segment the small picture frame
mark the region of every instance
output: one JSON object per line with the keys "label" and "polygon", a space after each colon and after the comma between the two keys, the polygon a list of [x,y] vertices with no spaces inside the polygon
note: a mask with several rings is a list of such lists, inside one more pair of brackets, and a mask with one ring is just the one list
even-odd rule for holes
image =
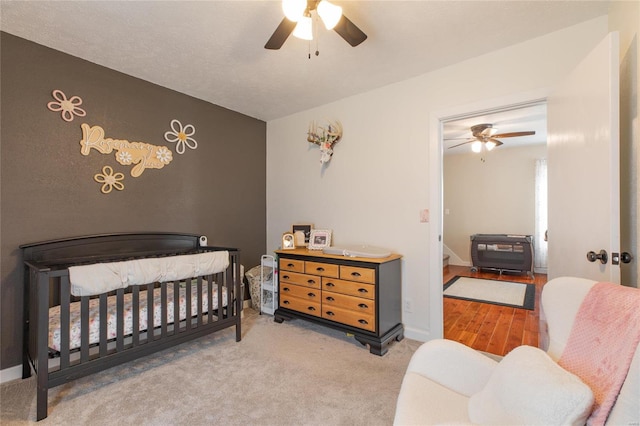
{"label": "small picture frame", "polygon": [[313,229],[315,230],[311,230],[309,243],[308,244],[308,248],[311,250],[320,250],[327,247],[330,247],[331,243],[331,230],[319,230]]}
{"label": "small picture frame", "polygon": [[297,245],[301,247],[307,247],[309,242],[311,231],[313,228],[313,224],[295,224],[293,225],[292,226],[292,231],[294,235],[299,231],[303,233],[304,235],[304,241],[303,243],[297,242]]}
{"label": "small picture frame", "polygon": [[292,232],[287,232],[282,235],[282,246],[281,244],[282,249],[294,249],[296,248],[294,235]]}

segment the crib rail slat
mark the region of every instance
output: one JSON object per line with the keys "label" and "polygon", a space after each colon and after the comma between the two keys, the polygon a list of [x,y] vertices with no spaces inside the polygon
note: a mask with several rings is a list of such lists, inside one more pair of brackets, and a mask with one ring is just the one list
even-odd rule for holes
{"label": "crib rail slat", "polygon": [[146,341],[150,342],[154,340],[153,326],[154,322],[154,310],[153,306],[154,292],[153,294],[154,289],[154,285],[149,283],[146,287],[147,291],[146,295],[147,299],[147,328]]}
{"label": "crib rail slat", "polygon": [[117,325],[116,332],[116,349],[119,353],[124,350],[124,316],[125,312],[124,307],[124,289],[121,288],[116,291],[116,307],[117,305],[116,313],[116,321]]}
{"label": "crib rail slat", "polygon": [[203,325],[202,317],[203,309],[203,297],[202,290],[203,292],[202,281],[202,277],[198,275],[197,280],[197,286],[196,284],[197,290],[197,326],[199,327]]}
{"label": "crib rail slat", "polygon": [[89,296],[82,296],[80,301],[81,311],[81,357],[80,359],[82,363],[89,361]]}
{"label": "crib rail slat", "polygon": [[132,290],[132,305],[133,309],[132,316],[132,344],[134,347],[140,345],[140,331],[139,333],[140,325],[140,297],[139,286],[134,286]]}
{"label": "crib rail slat", "polygon": [[60,277],[60,333],[60,369],[68,368],[70,363],[70,284],[68,275]]}
{"label": "crib rail slat", "polygon": [[208,298],[207,302],[208,306],[207,319],[207,323],[210,324],[213,322],[213,313],[215,308],[216,308],[213,304],[213,289],[212,280],[213,276],[212,275],[208,275],[206,280],[207,284],[207,294],[208,292],[207,298]]}
{"label": "crib rail slat", "polygon": [[161,335],[164,339],[167,335],[168,311],[167,287],[167,283],[162,283],[161,286]]}
{"label": "crib rail slat", "polygon": [[185,326],[185,330],[187,331],[191,330],[191,315],[192,309],[191,296],[192,288],[191,290],[192,282],[188,278],[185,282],[185,302],[186,309]]}
{"label": "crib rail slat", "polygon": [[108,308],[108,299],[107,294],[101,294],[99,297],[99,321],[100,325],[99,340],[99,352],[101,357],[107,355],[107,351],[108,333],[107,334],[108,326],[107,314]]}
{"label": "crib rail slat", "polygon": [[174,305],[173,303],[174,314],[173,316],[174,320],[173,331],[173,335],[177,335],[180,331],[180,320],[179,322],[180,316],[180,282],[176,280],[173,283]]}

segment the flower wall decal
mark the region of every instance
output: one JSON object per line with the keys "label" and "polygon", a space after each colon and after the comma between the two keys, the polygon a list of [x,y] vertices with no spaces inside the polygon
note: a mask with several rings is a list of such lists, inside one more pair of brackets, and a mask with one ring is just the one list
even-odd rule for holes
{"label": "flower wall decal", "polygon": [[333,154],[333,148],[335,144],[339,142],[343,134],[342,125],[337,119],[335,122],[329,122],[327,127],[317,126],[314,120],[309,125],[307,141],[320,146],[321,156],[320,162],[324,164],[330,161]]}
{"label": "flower wall decal", "polygon": [[85,110],[78,106],[82,104],[82,100],[79,96],[74,96],[69,99],[67,99],[65,94],[61,91],[57,89],[52,92],[52,95],[56,101],[52,101],[47,104],[48,109],[55,112],[61,111],[62,119],[68,122],[72,121],[75,115],[83,118],[86,114]]}
{"label": "flower wall decal", "polygon": [[172,159],[172,152],[166,147],[159,147],[156,152],[156,157],[161,163],[168,164]]}
{"label": "flower wall decal", "polygon": [[182,155],[185,151],[185,146],[191,149],[197,149],[197,141],[189,136],[195,135],[195,129],[193,125],[189,124],[183,127],[180,121],[175,119],[171,121],[172,131],[167,131],[164,136],[166,141],[176,143],[176,152]]}
{"label": "flower wall decal", "polygon": [[124,185],[120,181],[124,179],[124,174],[119,172],[114,174],[112,167],[108,166],[104,166],[101,173],[94,175],[94,180],[99,183],[102,183],[101,192],[105,194],[109,193],[114,189],[121,191],[124,189]]}

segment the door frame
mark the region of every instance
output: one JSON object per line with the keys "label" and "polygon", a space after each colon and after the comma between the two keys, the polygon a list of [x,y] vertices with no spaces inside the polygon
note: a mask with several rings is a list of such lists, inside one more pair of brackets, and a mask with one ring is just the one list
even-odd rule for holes
{"label": "door frame", "polygon": [[429,119],[429,186],[430,223],[429,252],[429,310],[430,335],[434,338],[443,338],[443,258],[443,159],[444,155],[443,132],[443,124],[449,121],[482,114],[512,109],[546,101],[551,91],[550,87],[536,90],[514,94],[498,98],[486,99],[473,103],[436,110],[431,113]]}

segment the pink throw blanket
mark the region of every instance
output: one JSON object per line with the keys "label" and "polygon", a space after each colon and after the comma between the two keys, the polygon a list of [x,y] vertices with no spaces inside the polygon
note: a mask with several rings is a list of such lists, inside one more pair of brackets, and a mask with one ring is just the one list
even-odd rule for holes
{"label": "pink throw blanket", "polygon": [[596,283],[585,298],[579,309],[565,348],[557,363],[565,369],[577,375],[593,390],[595,400],[594,409],[587,423],[591,425],[603,425],[613,407],[626,376],[636,349],[640,341],[640,290],[610,283]]}

